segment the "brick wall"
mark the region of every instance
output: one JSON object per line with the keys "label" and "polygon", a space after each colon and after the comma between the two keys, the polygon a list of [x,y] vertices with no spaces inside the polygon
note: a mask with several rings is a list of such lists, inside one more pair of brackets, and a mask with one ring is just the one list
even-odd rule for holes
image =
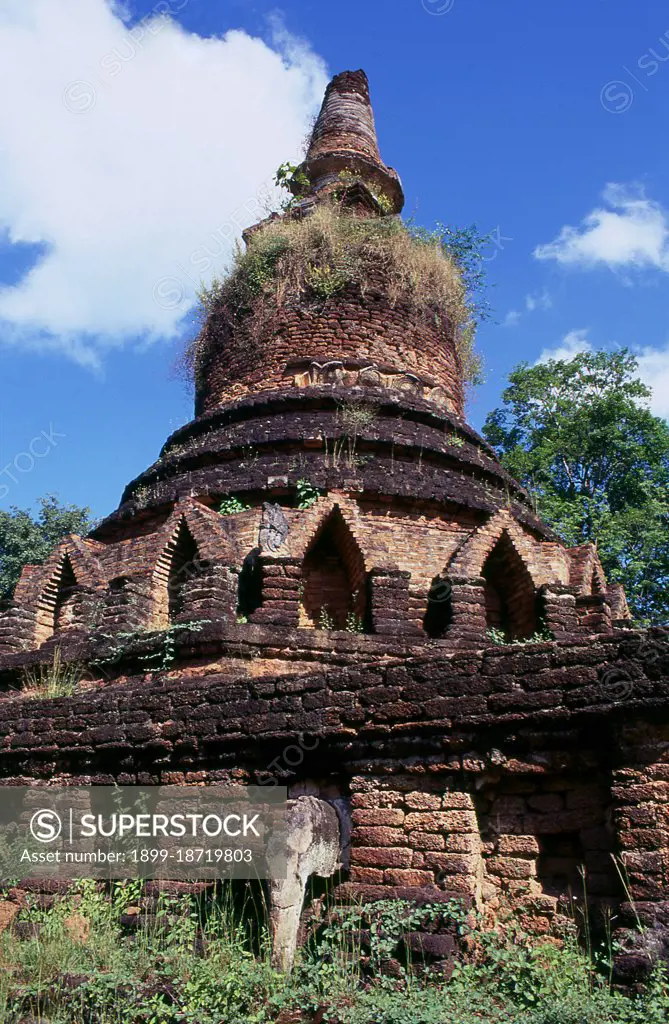
{"label": "brick wall", "polygon": [[[454,412],[462,417],[464,400],[461,372],[452,337],[426,315],[392,304],[382,291],[371,290],[363,295],[352,285],[341,294],[313,308],[289,304],[279,307],[267,328],[269,337],[257,347],[242,339],[238,330],[233,332],[224,320],[213,317],[207,328],[209,356],[201,371],[196,400],[196,415],[202,415],[225,403],[249,394],[295,386],[293,366],[312,361],[323,363],[340,360],[356,367],[371,365],[395,374],[412,373],[432,388],[440,387]],[[351,383],[344,373],[341,383],[344,387]]]}
{"label": "brick wall", "polygon": [[[136,783],[215,781],[235,772],[240,780],[264,782],[272,776],[297,787],[308,778],[349,798],[352,824],[351,870],[344,880],[341,895],[368,898],[392,895],[428,899],[457,894],[477,901],[497,918],[514,910],[538,933],[550,929],[583,895],[578,868],[585,867],[589,897],[600,913],[626,899],[610,855],[622,856],[632,893],[649,919],[666,909],[668,851],[669,641],[665,630],[646,634],[624,631],[584,642],[531,645],[527,648],[416,658],[292,677],[238,678],[214,664],[208,669],[196,647],[209,648],[208,637],[190,637],[188,651],[193,667],[181,660],[170,672],[126,680],[70,698],[37,702],[9,696],[0,702],[0,774],[5,784],[30,779]],[[299,740],[300,759],[282,755]]]}

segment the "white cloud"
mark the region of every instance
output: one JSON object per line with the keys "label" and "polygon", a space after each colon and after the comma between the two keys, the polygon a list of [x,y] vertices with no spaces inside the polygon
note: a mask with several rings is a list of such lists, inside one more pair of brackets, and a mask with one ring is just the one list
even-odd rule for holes
{"label": "white cloud", "polygon": [[95,362],[101,349],[139,335],[150,338],[173,335],[199,283],[224,267],[236,234],[265,213],[257,189],[270,181],[279,162],[298,156],[308,118],[317,110],[327,80],[323,64],[304,43],[276,27],[270,44],[239,31],[208,39],[187,32],[165,14],[182,9],[189,0],[162,0],[153,8],[157,15],[128,30],[121,7],[97,0],[0,0],[0,85],[4,98],[0,112],[0,230],[13,242],[45,243],[48,252],[17,286],[0,290],[0,317],[4,341],[58,347],[80,361]]}
{"label": "white cloud", "polygon": [[535,365],[545,363],[551,360],[570,360],[580,353],[593,351],[592,346],[588,339],[588,329],[578,329],[570,331],[553,349],[544,349],[536,361]]}
{"label": "white cloud", "polygon": [[[553,307],[552,299],[548,291],[544,288],[541,292],[534,294],[528,294],[525,298],[525,311],[531,313],[538,309],[545,311]],[[502,322],[502,326],[507,327],[516,327],[523,317],[523,312],[512,308],[507,314],[505,318]]]}
{"label": "white cloud", "polygon": [[533,255],[540,260],[554,260],[561,264],[578,266],[586,268],[604,264],[612,269],[646,269],[653,268],[669,272],[669,214],[660,204],[647,198],[642,190],[617,184],[608,184],[603,193],[604,205],[595,209],[586,216],[579,227],[564,226],[555,241],[536,247]]}
{"label": "white cloud", "polygon": [[548,291],[544,288],[542,292],[535,294],[537,295],[527,294],[525,302],[526,308],[528,312],[532,312],[537,309],[546,310],[552,308],[552,299]]}
{"label": "white cloud", "polygon": [[509,327],[515,327],[521,320],[522,316],[521,312],[517,310],[510,310],[507,314],[503,322],[502,321],[502,326]]}
{"label": "white cloud", "polygon": [[652,389],[650,407],[655,415],[669,419],[669,342],[664,349],[655,349],[651,347],[645,347],[636,353],[639,365],[639,378]]}

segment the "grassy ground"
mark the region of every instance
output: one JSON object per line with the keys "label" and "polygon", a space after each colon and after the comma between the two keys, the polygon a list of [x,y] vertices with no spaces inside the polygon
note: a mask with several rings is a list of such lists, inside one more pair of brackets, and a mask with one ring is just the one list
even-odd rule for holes
{"label": "grassy ground", "polygon": [[[178,1024],[252,1024],[301,1022],[357,1024],[665,1024],[669,1019],[669,988],[666,975],[658,969],[642,996],[631,997],[613,991],[609,979],[610,958],[606,950],[589,958],[571,938],[559,948],[549,944],[529,948],[521,935],[487,936],[475,932],[466,936],[470,962],[458,964],[449,980],[423,963],[403,964],[394,956],[402,933],[435,920],[437,909],[416,912],[396,904],[365,911],[356,910],[321,928],[318,939],[305,951],[290,978],[280,975],[270,966],[266,936],[252,935],[232,908],[218,902],[205,905],[191,898],[161,898],[146,917],[136,884],[118,885],[109,899],[91,883],[82,883],[78,893],[45,909],[38,899],[25,906],[0,938],[0,1020],[9,1024]],[[463,934],[467,927],[454,906],[451,917]]]}

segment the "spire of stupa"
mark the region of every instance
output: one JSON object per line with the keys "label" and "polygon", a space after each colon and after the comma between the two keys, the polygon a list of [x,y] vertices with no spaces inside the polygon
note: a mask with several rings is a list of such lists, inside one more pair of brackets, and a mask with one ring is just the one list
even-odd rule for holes
{"label": "spire of stupa", "polygon": [[399,213],[405,203],[400,179],[396,171],[383,163],[379,150],[367,76],[363,70],[342,72],[334,77],[327,88],[321,109],[315,124],[305,160],[300,168],[311,181],[314,194],[340,186],[343,172],[347,172],[363,187],[367,187],[373,195],[384,195],[390,203],[390,212]]}

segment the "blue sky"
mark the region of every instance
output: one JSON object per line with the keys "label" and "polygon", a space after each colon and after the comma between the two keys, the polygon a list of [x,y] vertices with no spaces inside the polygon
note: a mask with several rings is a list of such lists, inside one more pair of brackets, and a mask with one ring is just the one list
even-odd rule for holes
{"label": "blue sky", "polygon": [[0,507],[27,507],[47,491],[106,515],[115,507],[125,484],[153,461],[167,435],[191,417],[191,400],[170,369],[193,323],[188,311],[206,251],[205,277],[223,267],[234,234],[261,215],[271,171],[297,154],[306,121],[317,109],[327,75],[363,66],[369,76],[383,158],[402,175],[409,214],[424,225],[473,223],[494,238],[486,251],[495,321],[479,332],[487,382],[470,399],[469,418],[477,428],[498,401],[508,371],[521,360],[537,361],[544,353],[626,345],[640,352],[642,377],[655,386],[653,409],[669,415],[669,360],[666,289],[669,260],[669,166],[665,128],[669,82],[669,8],[656,0],[570,0],[550,4],[527,0],[434,0],[307,2],[189,0],[131,3],[113,11],[101,0],[0,0],[0,42],[4,53],[0,123]]}

